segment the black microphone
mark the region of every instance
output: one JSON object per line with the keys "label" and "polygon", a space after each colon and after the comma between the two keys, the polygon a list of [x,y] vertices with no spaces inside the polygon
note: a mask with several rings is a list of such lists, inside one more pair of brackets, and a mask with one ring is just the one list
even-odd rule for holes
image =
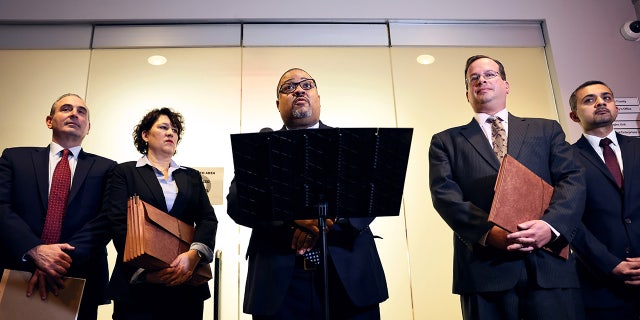
{"label": "black microphone", "polygon": [[267,132],[271,132],[275,131],[271,128],[267,127],[260,129],[259,133],[260,131],[260,133]]}

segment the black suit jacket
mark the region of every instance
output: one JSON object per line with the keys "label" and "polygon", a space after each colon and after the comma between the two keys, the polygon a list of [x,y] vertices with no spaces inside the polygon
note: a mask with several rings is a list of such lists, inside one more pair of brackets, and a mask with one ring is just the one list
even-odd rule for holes
{"label": "black suit jacket", "polygon": [[[23,255],[32,248],[43,243],[40,238],[44,225],[48,203],[49,173],[49,147],[20,147],[5,149],[0,160],[0,267],[33,271],[35,266],[30,263],[23,262]],[[92,154],[81,151],[78,157],[62,228],[60,243],[66,243],[91,220],[98,215],[107,174],[115,165],[114,161]],[[83,302],[97,304],[104,301],[104,293],[108,279],[108,269],[106,249],[104,245],[96,249],[90,258],[82,261],[75,259],[73,251],[69,252],[73,260],[68,276],[87,278]]]}
{"label": "black suit jacket", "polygon": [[[247,256],[249,260],[243,310],[246,313],[258,315],[272,315],[281,305],[293,274],[296,254],[291,248],[293,231],[289,223],[266,223],[251,215],[244,215],[237,209],[238,201],[235,181],[232,181],[227,198],[227,208],[229,216],[237,223],[253,229],[247,252]],[[350,218],[340,223],[336,223],[331,231],[327,233],[328,250],[339,277],[349,296],[355,305],[362,306],[376,304],[387,299],[388,295],[384,272],[369,225],[374,218]],[[320,122],[320,129],[331,128]]]}
{"label": "black suit jacket", "polygon": [[150,305],[167,302],[175,303],[178,308],[181,301],[205,300],[211,296],[207,284],[196,286],[183,285],[170,287],[145,283],[139,284],[129,284],[136,268],[123,263],[123,258],[126,235],[127,211],[127,201],[130,196],[136,195],[153,206],[191,225],[195,225],[194,242],[203,243],[213,250],[217,228],[217,219],[203,185],[200,173],[194,169],[182,167],[172,173],[178,188],[178,194],[171,211],[167,211],[166,202],[160,184],[151,166],[136,167],[136,161],[118,164],[109,176],[100,216],[92,221],[85,231],[72,239],[70,243],[78,247],[79,253],[83,253],[99,244],[112,239],[118,254],[108,287],[108,296],[115,301],[123,301],[134,304],[138,303]]}
{"label": "black suit jacket", "polygon": [[640,301],[640,291],[625,287],[621,281],[612,277],[611,270],[626,258],[640,256],[640,139],[617,134],[618,141],[623,158],[624,191],[618,187],[608,168],[583,135],[573,146],[577,153],[576,160],[586,168],[587,193],[585,211],[582,219],[583,223],[572,244],[574,251],[578,253],[577,265],[586,306],[599,307],[615,307],[627,300]]}
{"label": "black suit jacket", "polygon": [[[487,220],[494,194],[494,188],[500,164],[477,121],[473,118],[470,123],[435,134],[432,138],[429,153],[429,179],[433,206],[454,232],[453,292],[460,294],[507,290],[514,287],[524,267],[534,272],[537,284],[544,288],[579,287],[573,257],[566,261],[543,250],[537,250],[530,254],[511,252],[481,245],[480,241],[493,225]],[[570,242],[573,238],[582,213],[584,200],[584,184],[583,169],[575,163],[572,151],[559,124],[555,121],[545,119],[521,118],[509,114],[508,141],[508,153],[553,186],[555,190],[549,207],[542,219],[559,231],[562,237],[556,241]]]}

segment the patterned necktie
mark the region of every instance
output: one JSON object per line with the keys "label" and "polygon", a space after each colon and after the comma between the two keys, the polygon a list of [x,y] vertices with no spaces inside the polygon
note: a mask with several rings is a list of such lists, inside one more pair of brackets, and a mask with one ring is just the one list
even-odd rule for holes
{"label": "patterned necktie", "polygon": [[70,151],[67,149],[63,149],[61,158],[54,171],[51,183],[51,188],[49,196],[47,213],[41,239],[46,244],[58,243],[61,232],[61,228],[70,188],[71,180],[71,172],[68,158]]}
{"label": "patterned necktie", "polygon": [[314,248],[308,251],[303,254],[304,257],[312,262],[316,265],[319,265],[320,263],[320,249],[318,248]]}
{"label": "patterned necktie", "polygon": [[501,122],[502,121],[499,117],[493,118],[495,117],[489,117],[486,121],[491,124],[492,140],[492,147],[494,152],[500,161],[501,161],[507,153],[507,137],[506,132]]}
{"label": "patterned necktie", "polygon": [[611,173],[616,181],[619,188],[622,188],[623,178],[621,170],[616,156],[610,145],[612,142],[609,138],[605,138],[600,141],[599,145],[603,148],[603,152],[605,163]]}

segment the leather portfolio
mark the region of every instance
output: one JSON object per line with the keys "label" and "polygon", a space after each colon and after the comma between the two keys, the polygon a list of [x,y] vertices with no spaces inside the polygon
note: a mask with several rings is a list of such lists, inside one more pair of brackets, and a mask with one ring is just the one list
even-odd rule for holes
{"label": "leather portfolio", "polygon": [[[553,193],[554,188],[544,180],[507,153],[503,159],[498,175],[494,190],[495,192],[488,220],[511,233],[518,231],[517,225],[523,222],[533,220],[537,220],[541,218],[548,207]],[[558,250],[544,247],[544,249],[562,257],[568,259],[569,248],[567,244]]]}
{"label": "leather portfolio", "polygon": [[[173,260],[180,254],[187,251],[193,241],[194,227],[185,223],[179,219],[168,214],[143,201],[137,196],[133,196],[128,199],[127,210],[127,235],[125,241],[124,263],[149,270],[156,270],[168,267]],[[189,284],[197,284],[205,282],[212,278],[210,264],[204,264],[195,269]]]}
{"label": "leather portfolio", "polygon": [[0,319],[5,320],[21,320],[25,319],[34,320],[72,320],[77,318],[86,279],[67,277],[64,278],[64,289],[60,290],[57,296],[49,292],[46,300],[42,300],[36,290],[31,297],[26,297],[26,293],[32,273],[24,271],[5,269],[0,282]]}

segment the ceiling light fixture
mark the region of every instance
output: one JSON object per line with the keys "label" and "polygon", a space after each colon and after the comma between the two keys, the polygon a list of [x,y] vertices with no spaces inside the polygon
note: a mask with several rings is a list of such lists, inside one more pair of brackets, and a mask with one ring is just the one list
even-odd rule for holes
{"label": "ceiling light fixture", "polygon": [[152,55],[154,56],[150,56],[147,60],[149,64],[156,66],[164,65],[167,61],[167,58],[163,57],[165,56],[157,55]]}
{"label": "ceiling light fixture", "polygon": [[426,54],[422,55],[419,55],[416,59],[419,64],[427,65],[430,64],[434,63],[435,59],[436,58],[431,55]]}

